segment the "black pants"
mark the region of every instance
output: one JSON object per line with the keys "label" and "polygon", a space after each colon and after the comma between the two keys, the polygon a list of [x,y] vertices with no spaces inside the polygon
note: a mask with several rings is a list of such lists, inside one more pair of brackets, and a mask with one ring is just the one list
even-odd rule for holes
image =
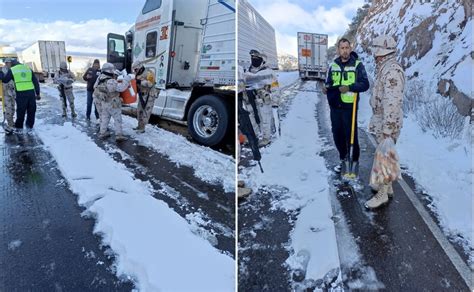
{"label": "black pants", "polygon": [[36,106],[36,99],[35,94],[33,90],[25,92],[17,93],[16,100],[16,113],[17,115],[15,123],[15,128],[23,128],[25,118],[25,114],[27,115],[26,122],[26,126],[29,128],[33,128],[35,120]]}
{"label": "black pants", "polygon": [[[341,160],[348,158],[349,152],[350,141],[351,133],[352,113],[352,109],[338,108],[334,108],[330,107],[330,115],[332,128],[333,138]],[[353,151],[353,161],[359,161],[360,151],[358,140],[357,121],[357,112],[356,112],[354,140]]]}
{"label": "black pants", "polygon": [[[87,91],[87,99],[86,114],[86,118],[89,119],[90,119],[92,109],[93,101],[93,91]],[[99,117],[99,115],[94,103],[94,113],[97,120]]]}

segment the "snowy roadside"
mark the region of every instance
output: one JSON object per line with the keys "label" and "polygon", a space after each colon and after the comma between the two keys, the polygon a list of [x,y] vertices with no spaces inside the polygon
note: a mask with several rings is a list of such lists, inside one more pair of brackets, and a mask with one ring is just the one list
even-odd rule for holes
{"label": "snowy roadside", "polygon": [[[195,172],[195,176],[209,183],[222,185],[225,191],[231,193],[235,192],[235,181],[234,177],[235,163],[233,158],[206,147],[195,144],[189,141],[185,137],[167,131],[151,125],[147,125],[145,134],[137,134],[133,129],[137,124],[136,119],[123,115],[123,126],[124,134],[131,137],[141,145],[152,149],[166,156],[177,165],[184,165],[193,168]],[[78,83],[74,91],[76,108],[80,111],[85,111],[87,98],[84,84]],[[41,86],[41,90],[52,96],[57,96],[58,92],[56,88],[49,85]]]}
{"label": "snowy roadside", "polygon": [[291,71],[287,72],[281,71],[277,71],[277,76],[280,88],[281,89],[285,88],[291,85],[297,81],[299,80],[299,72],[297,71]]}
{"label": "snowy roadside", "polygon": [[47,149],[55,159],[61,172],[67,180],[72,191],[77,194],[79,204],[86,208],[84,215],[96,217],[94,232],[101,235],[104,244],[109,245],[117,255],[116,272],[119,276],[132,277],[140,290],[149,291],[163,290],[206,291],[234,291],[234,259],[221,253],[206,240],[194,234],[190,225],[163,202],[152,197],[153,191],[150,184],[134,178],[133,174],[123,165],[113,160],[108,153],[100,148],[84,133],[75,128],[71,123],[66,123],[62,126],[44,124],[40,119],[35,130]]}
{"label": "snowy roadside", "polygon": [[[323,278],[328,272],[340,267],[334,224],[331,218],[333,216],[332,211],[328,181],[329,172],[326,168],[324,158],[318,155],[322,150],[323,143],[318,136],[318,125],[315,118],[316,106],[319,98],[314,92],[302,91],[297,93],[291,103],[290,109],[282,123],[282,131],[281,136],[274,140],[272,144],[262,150],[262,164],[265,172],[261,173],[257,167],[249,168],[243,170],[242,176],[256,192],[260,187],[277,187],[289,190],[281,200],[272,202],[272,208],[293,211],[300,209],[294,228],[291,233],[288,248],[290,255],[286,262],[292,270],[302,269],[304,259],[297,253],[309,253],[310,257],[307,267],[306,278],[315,280]],[[304,85],[311,88],[315,86],[312,81]]]}
{"label": "snowy roadside", "polygon": [[[449,238],[461,244],[470,258],[470,267],[474,269],[473,215],[474,207],[472,188],[473,171],[472,166],[472,149],[470,141],[435,138],[430,131],[424,132],[410,114],[403,122],[403,126],[397,146],[402,166],[405,168],[404,172],[414,178],[419,188],[428,194],[432,201],[429,205],[432,211],[436,214],[442,228]],[[359,127],[367,130],[371,115],[371,111],[369,103],[370,95],[366,93],[361,95],[361,100],[359,116]]]}

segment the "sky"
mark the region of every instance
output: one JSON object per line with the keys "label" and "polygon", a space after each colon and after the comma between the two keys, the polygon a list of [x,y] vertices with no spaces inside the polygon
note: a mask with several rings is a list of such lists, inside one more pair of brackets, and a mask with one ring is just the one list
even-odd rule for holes
{"label": "sky", "polygon": [[65,1],[53,0],[36,0],[32,1],[16,0],[0,0],[0,44],[11,45],[20,51],[38,40],[65,40],[67,53],[105,54],[106,48],[106,35],[110,32],[123,34],[133,25],[146,0],[102,0],[98,1],[88,0],[69,0]]}
{"label": "sky", "polygon": [[[19,52],[38,40],[65,40],[67,53],[98,54],[105,54],[106,48],[106,34],[111,32],[124,34],[132,25],[146,0],[102,0],[98,1],[88,0],[71,0],[67,1],[51,0],[0,0],[0,44],[13,45]],[[248,0],[275,29],[278,54],[288,53],[297,56],[296,39],[297,31],[324,33],[329,34],[329,44],[332,45],[341,34],[343,34],[357,9],[363,5],[364,0]]]}
{"label": "sky", "polygon": [[333,45],[337,40],[346,30],[358,8],[363,6],[365,0],[246,0],[274,27],[276,37],[278,54],[290,54],[297,57],[297,32],[308,32],[328,34],[329,38],[329,46]]}

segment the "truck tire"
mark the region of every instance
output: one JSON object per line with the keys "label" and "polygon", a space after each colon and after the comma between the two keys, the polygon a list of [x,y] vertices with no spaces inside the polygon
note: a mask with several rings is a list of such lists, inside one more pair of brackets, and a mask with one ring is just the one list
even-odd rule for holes
{"label": "truck tire", "polygon": [[187,120],[188,124],[188,130],[193,139],[200,144],[208,146],[215,146],[222,142],[226,135],[229,123],[229,116],[228,108],[224,100],[214,95],[204,95],[195,100],[191,106],[189,111]]}

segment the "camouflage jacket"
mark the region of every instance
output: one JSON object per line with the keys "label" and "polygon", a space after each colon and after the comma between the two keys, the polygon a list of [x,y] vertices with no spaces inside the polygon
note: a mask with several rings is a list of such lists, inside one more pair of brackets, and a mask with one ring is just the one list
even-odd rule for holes
{"label": "camouflage jacket", "polygon": [[151,97],[155,98],[159,95],[159,91],[155,86],[156,84],[155,75],[153,71],[149,69],[147,69],[141,74],[136,76],[137,84],[137,88],[140,93],[144,96],[148,95]]}
{"label": "camouflage jacket", "polygon": [[70,71],[64,72],[60,70],[58,71],[57,71],[53,80],[54,83],[57,84],[61,84],[68,88],[72,87],[72,84],[75,80],[75,74]]}
{"label": "camouflage jacket", "polygon": [[396,61],[395,56],[392,55],[385,58],[378,67],[375,83],[370,102],[373,112],[373,120],[382,124],[377,126],[384,134],[391,135],[395,132],[399,132],[403,123],[403,114],[402,107],[404,90],[405,78],[404,71],[400,64]]}
{"label": "camouflage jacket", "polygon": [[255,68],[251,67],[244,75],[245,84],[248,90],[255,90],[257,97],[258,97],[268,104],[270,103],[274,106],[278,106],[279,102],[279,86],[277,78],[272,69],[265,66],[258,67],[260,68]]}
{"label": "camouflage jacket", "polygon": [[[16,92],[15,91],[15,87],[13,79],[6,83],[3,83],[3,91],[6,96],[9,96],[14,97]],[[1,68],[4,74],[7,74],[8,70],[9,69],[5,66]]]}
{"label": "camouflage jacket", "polygon": [[94,87],[93,97],[103,102],[112,103],[112,108],[117,108],[121,107],[121,100],[120,93],[128,89],[129,83],[126,79],[120,82],[102,73],[95,82]]}

